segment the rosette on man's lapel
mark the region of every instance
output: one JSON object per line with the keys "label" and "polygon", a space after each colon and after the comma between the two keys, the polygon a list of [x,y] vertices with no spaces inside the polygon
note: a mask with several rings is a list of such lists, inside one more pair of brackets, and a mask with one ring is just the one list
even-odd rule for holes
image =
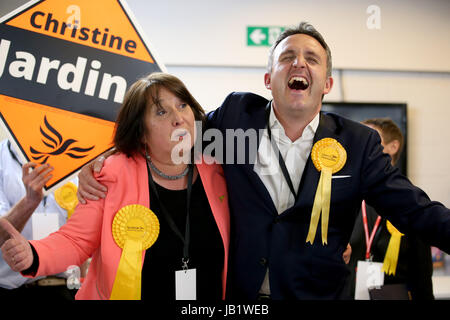
{"label": "rosette on man's lapel", "polygon": [[325,138],[316,142],[313,147],[311,153],[311,158],[315,167],[321,173],[314,200],[311,216],[310,225],[306,241],[313,244],[315,237],[319,220],[321,217],[321,222],[322,244],[327,244],[327,237],[331,195],[331,179],[332,175],[342,169],[345,164],[347,157],[346,151],[339,142],[331,138]]}

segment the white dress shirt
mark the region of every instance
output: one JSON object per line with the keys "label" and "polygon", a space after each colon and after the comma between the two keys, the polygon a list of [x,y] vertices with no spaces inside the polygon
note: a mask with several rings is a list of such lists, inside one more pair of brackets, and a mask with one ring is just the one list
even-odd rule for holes
{"label": "white dress shirt", "polygon": [[[293,142],[286,136],[285,131],[275,114],[271,105],[269,120],[272,138],[276,143],[279,150],[284,160],[291,179],[294,189],[297,194],[300,182],[306,163],[311,151],[314,137],[316,131],[319,123],[319,112],[305,128],[300,138]],[[267,129],[265,129],[258,149],[257,158],[254,166],[254,170],[258,175],[267,189],[276,208],[279,215],[283,212],[294,205],[295,200],[293,195],[280,168],[277,156],[270,142]],[[270,290],[267,271],[260,293],[266,294],[270,294]]]}
{"label": "white dress shirt", "polygon": [[[0,142],[0,217],[6,215],[14,205],[22,199],[26,193],[22,180],[22,166],[19,162],[16,151],[12,147],[8,148],[8,140],[6,139]],[[19,288],[23,283],[31,282],[38,279],[29,279],[21,276],[19,272],[13,272],[4,260],[0,250],[0,287],[10,289]],[[53,213],[58,214],[58,218],[59,226],[61,226],[66,222],[67,216],[66,210],[61,208],[55,201],[53,192],[44,198],[36,209],[33,215]],[[30,217],[21,233],[26,239],[31,240],[33,239],[32,217]],[[70,180],[77,185],[78,179]]]}

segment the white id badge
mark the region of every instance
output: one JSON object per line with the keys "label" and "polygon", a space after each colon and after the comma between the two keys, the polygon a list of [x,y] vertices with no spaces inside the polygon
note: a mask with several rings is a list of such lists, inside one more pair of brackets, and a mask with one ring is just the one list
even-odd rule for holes
{"label": "white id badge", "polygon": [[175,271],[175,280],[176,300],[196,300],[196,269],[188,269],[186,270],[181,270]]}
{"label": "white id badge", "polygon": [[33,240],[39,240],[58,230],[59,228],[59,221],[57,213],[38,213],[32,215],[32,234]]}
{"label": "white id badge", "polygon": [[369,292],[368,290],[372,288],[377,288],[381,287],[384,283],[384,274],[382,270],[382,263],[378,262],[362,261],[358,261],[357,268],[356,276],[355,295],[355,300],[370,300]]}

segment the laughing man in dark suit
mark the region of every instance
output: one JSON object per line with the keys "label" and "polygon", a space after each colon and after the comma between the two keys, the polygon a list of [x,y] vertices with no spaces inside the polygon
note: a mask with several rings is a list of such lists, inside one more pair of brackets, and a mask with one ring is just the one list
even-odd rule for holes
{"label": "laughing man in dark suit", "polygon": [[[227,97],[222,106],[208,115],[207,126],[220,130],[227,141],[223,146],[231,146],[232,150],[224,148],[224,170],[229,192],[229,201],[232,217],[232,231],[229,286],[232,299],[254,299],[265,297],[276,299],[344,299],[344,284],[348,274],[342,255],[348,242],[363,198],[404,234],[415,234],[428,243],[450,253],[450,210],[432,200],[391,165],[389,156],[384,154],[377,132],[365,126],[333,114],[321,113],[322,99],[332,88],[333,82],[330,50],[321,35],[309,23],[301,23],[298,27],[284,31],[271,48],[267,72],[264,77],[265,85],[272,93],[273,101],[251,93],[232,93]],[[258,137],[257,152],[252,152],[251,139],[247,139],[242,151],[241,144],[235,143],[236,136],[226,136],[226,129],[256,130]],[[91,169],[85,168],[80,175],[80,196],[90,198],[88,190],[98,186],[92,177]],[[313,208],[319,202],[320,223],[312,223]],[[236,161],[245,152],[245,163]],[[323,185],[328,185],[332,190],[321,192]],[[328,203],[316,198],[319,193]],[[333,160],[340,166],[330,165]],[[332,175],[324,174],[329,168]],[[328,157],[331,162],[323,160]]]}

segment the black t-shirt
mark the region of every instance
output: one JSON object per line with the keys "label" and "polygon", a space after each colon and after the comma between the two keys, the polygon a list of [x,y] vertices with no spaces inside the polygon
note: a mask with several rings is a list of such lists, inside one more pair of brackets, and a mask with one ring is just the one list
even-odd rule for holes
{"label": "black t-shirt", "polygon": [[[190,218],[189,268],[196,268],[197,286],[197,300],[217,301],[222,299],[222,274],[224,259],[224,250],[221,236],[213,215],[201,181],[200,176],[198,176],[192,187]],[[154,299],[164,301],[175,301],[175,270],[182,270],[183,243],[179,237],[174,233],[165,219],[153,190],[150,187],[150,208],[158,217],[160,224],[160,233],[155,243],[146,251],[142,274],[142,299]],[[168,190],[155,183],[160,200],[174,221],[183,236],[185,231],[187,190]]]}

